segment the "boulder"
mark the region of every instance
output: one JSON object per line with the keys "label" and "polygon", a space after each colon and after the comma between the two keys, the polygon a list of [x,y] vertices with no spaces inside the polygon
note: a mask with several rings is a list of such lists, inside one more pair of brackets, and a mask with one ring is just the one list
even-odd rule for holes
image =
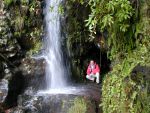
{"label": "boulder", "polygon": [[[3,105],[5,106],[5,110],[6,109],[13,107],[17,105],[17,101],[18,95],[22,94],[28,87],[32,87],[28,90],[31,92],[31,88],[32,89],[36,90],[43,89],[45,83],[44,79],[45,79],[44,75],[45,69],[44,70],[45,63],[44,59],[38,59],[30,58],[26,58],[21,61],[21,65],[20,66],[10,70],[7,67],[5,70],[5,77],[3,77],[9,81],[7,89],[8,95],[6,96],[5,95],[1,97],[1,100],[3,100],[4,96],[6,97],[5,100],[3,103]],[[3,89],[2,92],[3,90],[2,94],[7,91]],[[5,86],[0,84],[0,89],[3,86]],[[5,82],[2,82],[2,84],[5,84]],[[9,92],[8,90],[9,88]]]}
{"label": "boulder", "polygon": [[[62,91],[58,93],[59,92],[51,92],[41,91],[35,92],[32,88],[28,88],[23,94],[18,96],[17,107],[13,108],[8,110],[8,113],[78,113],[101,113],[101,111],[99,107],[100,97],[100,89],[98,85],[86,84],[88,85],[83,85],[70,88],[68,86],[67,91],[67,93],[63,93],[64,90],[62,88]],[[75,88],[74,92],[71,93],[72,90],[73,92],[72,88]]]}
{"label": "boulder", "polygon": [[45,67],[46,63],[45,59],[42,59],[38,58],[40,59],[30,58],[26,58],[21,61],[21,66],[20,64],[19,69],[24,77],[25,77],[25,82],[29,88],[29,86],[32,86],[34,88],[38,89],[39,88],[43,88],[45,84],[45,80],[44,82],[45,78],[44,76],[45,74]]}
{"label": "boulder", "polygon": [[25,76],[29,75],[27,76],[38,76],[46,74],[45,73],[45,66],[46,62],[45,59],[38,59],[30,58],[26,58],[22,60],[21,63],[20,67],[18,68],[23,72],[21,73]]}
{"label": "boulder", "polygon": [[[95,101],[94,101],[89,98],[84,97],[86,96],[80,96],[69,94],[57,94],[55,95],[33,95],[35,96],[27,95],[23,95],[19,96],[18,101],[18,107],[15,108],[10,110],[9,113],[69,113],[69,109],[71,108],[74,109],[74,107],[77,108],[74,101],[78,99],[78,100],[82,100],[84,101],[83,108],[85,103],[86,108],[85,113],[99,113],[97,112],[96,112],[96,108]],[[91,111],[88,111],[89,110]]]}

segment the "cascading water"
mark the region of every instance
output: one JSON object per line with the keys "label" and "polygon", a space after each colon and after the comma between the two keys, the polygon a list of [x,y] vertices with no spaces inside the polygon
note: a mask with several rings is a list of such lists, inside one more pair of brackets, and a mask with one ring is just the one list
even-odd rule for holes
{"label": "cascading water", "polygon": [[44,42],[45,48],[44,56],[47,62],[46,67],[46,78],[47,88],[50,89],[60,88],[65,86],[66,84],[66,69],[64,65],[62,56],[61,47],[61,42],[62,40],[60,26],[60,17],[59,8],[62,1],[63,0],[45,0],[46,4],[46,6],[44,10],[45,14],[45,18],[46,26],[45,31],[46,29],[45,44]]}
{"label": "cascading water", "polygon": [[64,64],[64,62],[61,47],[61,42],[63,42],[62,36],[61,35],[61,31],[60,22],[61,14],[59,13],[59,9],[61,5],[62,0],[45,0],[46,6],[44,10],[45,20],[45,25],[46,23],[45,29],[46,31],[44,43],[45,49],[44,53],[42,56],[43,58],[43,55],[46,60],[46,78],[47,90],[41,91],[38,92],[38,95],[49,94],[77,94],[82,91],[83,92],[85,91],[85,87],[71,86],[66,86],[69,85],[65,82],[67,82],[68,69]]}

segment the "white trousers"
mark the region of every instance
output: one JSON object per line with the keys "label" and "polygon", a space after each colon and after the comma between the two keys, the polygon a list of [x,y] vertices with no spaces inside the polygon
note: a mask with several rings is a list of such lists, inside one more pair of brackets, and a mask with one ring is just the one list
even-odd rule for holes
{"label": "white trousers", "polygon": [[95,77],[96,79],[96,83],[99,83],[99,73],[95,73],[97,74],[87,75],[86,74],[86,78],[90,80],[94,81]]}

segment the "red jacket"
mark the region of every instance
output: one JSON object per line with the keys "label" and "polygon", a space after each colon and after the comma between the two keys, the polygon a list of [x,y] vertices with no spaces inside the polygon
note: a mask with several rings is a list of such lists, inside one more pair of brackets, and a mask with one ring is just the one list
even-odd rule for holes
{"label": "red jacket", "polygon": [[99,74],[100,70],[100,66],[99,68],[98,64],[95,63],[95,68],[93,70],[90,65],[90,63],[87,69],[87,75],[90,75],[91,73],[96,74],[98,72]]}

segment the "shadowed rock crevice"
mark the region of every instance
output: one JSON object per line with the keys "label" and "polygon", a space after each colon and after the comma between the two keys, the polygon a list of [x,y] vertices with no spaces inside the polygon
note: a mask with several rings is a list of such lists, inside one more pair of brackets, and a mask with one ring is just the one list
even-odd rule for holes
{"label": "shadowed rock crevice", "polygon": [[8,87],[8,93],[3,104],[3,105],[5,109],[10,108],[18,105],[17,104],[18,95],[22,94],[27,89],[33,90],[36,91],[40,89],[44,89],[45,85],[45,79],[44,75],[45,71],[45,60],[43,59],[35,60],[37,59],[23,59],[21,62],[21,64],[18,69],[14,69],[13,71],[13,75],[9,78]]}
{"label": "shadowed rock crevice", "polygon": [[8,94],[5,100],[4,104],[6,108],[9,108],[17,105],[17,99],[18,95],[22,93],[24,91],[25,87],[25,78],[22,74],[21,72],[17,72],[11,79],[9,82],[8,87],[9,91],[8,89]]}

